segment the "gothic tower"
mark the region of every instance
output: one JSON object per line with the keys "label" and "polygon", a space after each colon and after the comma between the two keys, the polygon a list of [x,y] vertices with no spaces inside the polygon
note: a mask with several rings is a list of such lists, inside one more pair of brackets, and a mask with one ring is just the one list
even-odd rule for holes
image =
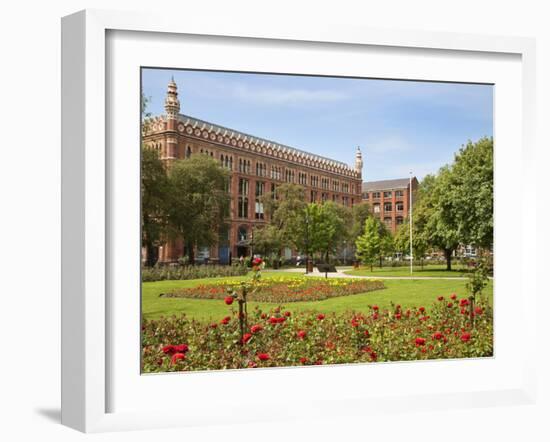
{"label": "gothic tower", "polygon": [[166,122],[166,128],[168,132],[166,136],[166,155],[165,159],[169,165],[170,162],[178,157],[177,136],[177,122],[180,109],[180,103],[178,98],[177,85],[172,77],[168,85],[167,92],[165,99],[165,109],[167,121]]}
{"label": "gothic tower", "polygon": [[172,77],[168,85],[167,94],[165,100],[165,109],[168,119],[172,119],[176,120],[180,110],[180,103],[178,98],[177,85]]}
{"label": "gothic tower", "polygon": [[360,176],[362,175],[363,163],[362,155],[359,145],[357,148],[355,159],[355,170],[358,172]]}

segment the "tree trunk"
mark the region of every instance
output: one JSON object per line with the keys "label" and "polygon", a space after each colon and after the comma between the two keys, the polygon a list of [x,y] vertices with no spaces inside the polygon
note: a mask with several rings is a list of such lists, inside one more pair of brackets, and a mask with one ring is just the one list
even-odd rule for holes
{"label": "tree trunk", "polygon": [[451,267],[452,251],[451,249],[446,249],[444,250],[446,261],[447,266],[446,270],[448,271],[451,271]]}
{"label": "tree trunk", "polygon": [[152,242],[152,241],[147,240],[145,245],[146,251],[146,266],[148,267],[152,267],[155,265],[156,261],[155,252],[155,248]]}
{"label": "tree trunk", "polygon": [[187,251],[189,259],[189,264],[194,266],[195,262],[194,246],[193,244],[189,242],[188,244],[187,242]]}
{"label": "tree trunk", "polygon": [[382,268],[383,266],[383,262],[382,262],[383,260],[381,254],[379,257],[379,267]]}

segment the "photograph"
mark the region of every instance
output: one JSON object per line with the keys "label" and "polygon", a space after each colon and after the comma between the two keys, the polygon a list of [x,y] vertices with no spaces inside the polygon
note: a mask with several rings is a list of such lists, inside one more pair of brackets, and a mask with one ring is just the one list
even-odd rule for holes
{"label": "photograph", "polygon": [[188,69],[141,67],[139,131],[141,156],[140,256],[141,280],[141,373],[271,368],[493,357],[493,219],[494,215],[493,168],[494,84],[488,84]]}

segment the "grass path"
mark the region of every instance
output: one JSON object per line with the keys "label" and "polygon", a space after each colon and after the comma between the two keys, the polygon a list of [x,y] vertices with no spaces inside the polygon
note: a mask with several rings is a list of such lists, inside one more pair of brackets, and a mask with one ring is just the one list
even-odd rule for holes
{"label": "grass path", "polygon": [[[286,307],[291,311],[312,310],[323,312],[342,312],[348,310],[367,311],[370,305],[376,304],[382,308],[389,307],[391,303],[401,304],[403,308],[423,305],[428,308],[440,295],[447,296],[454,292],[460,297],[466,297],[465,280],[384,280],[385,289],[363,294],[340,297],[319,301],[287,303]],[[185,281],[165,281],[142,283],[142,311],[144,316],[150,319],[184,313],[190,317],[200,320],[218,320],[227,315],[229,308],[220,300],[209,300],[174,298],[161,298],[158,294],[168,292],[176,288],[191,287],[202,284],[211,284],[216,282],[217,278]],[[267,303],[249,302],[249,309],[253,309],[257,305],[264,309],[271,309],[278,304]],[[277,272],[277,277],[290,278],[301,277],[295,273]],[[491,280],[484,293],[492,300],[493,284]],[[247,279],[245,277],[236,277],[231,280]],[[270,273],[265,271],[266,276]]]}

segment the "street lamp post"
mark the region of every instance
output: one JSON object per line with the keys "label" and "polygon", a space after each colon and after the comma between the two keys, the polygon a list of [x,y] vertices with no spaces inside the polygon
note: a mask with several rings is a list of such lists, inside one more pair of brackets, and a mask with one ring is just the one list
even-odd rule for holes
{"label": "street lamp post", "polygon": [[306,230],[305,235],[306,233],[305,244],[306,248],[305,253],[306,251],[306,274],[308,274],[309,264],[309,219],[308,214],[306,211],[305,222],[306,226]]}
{"label": "street lamp post", "polygon": [[412,171],[410,171],[409,188],[409,212],[410,210],[409,218],[410,230],[409,228],[410,242],[410,273],[412,276],[413,270],[413,229],[412,206]]}

